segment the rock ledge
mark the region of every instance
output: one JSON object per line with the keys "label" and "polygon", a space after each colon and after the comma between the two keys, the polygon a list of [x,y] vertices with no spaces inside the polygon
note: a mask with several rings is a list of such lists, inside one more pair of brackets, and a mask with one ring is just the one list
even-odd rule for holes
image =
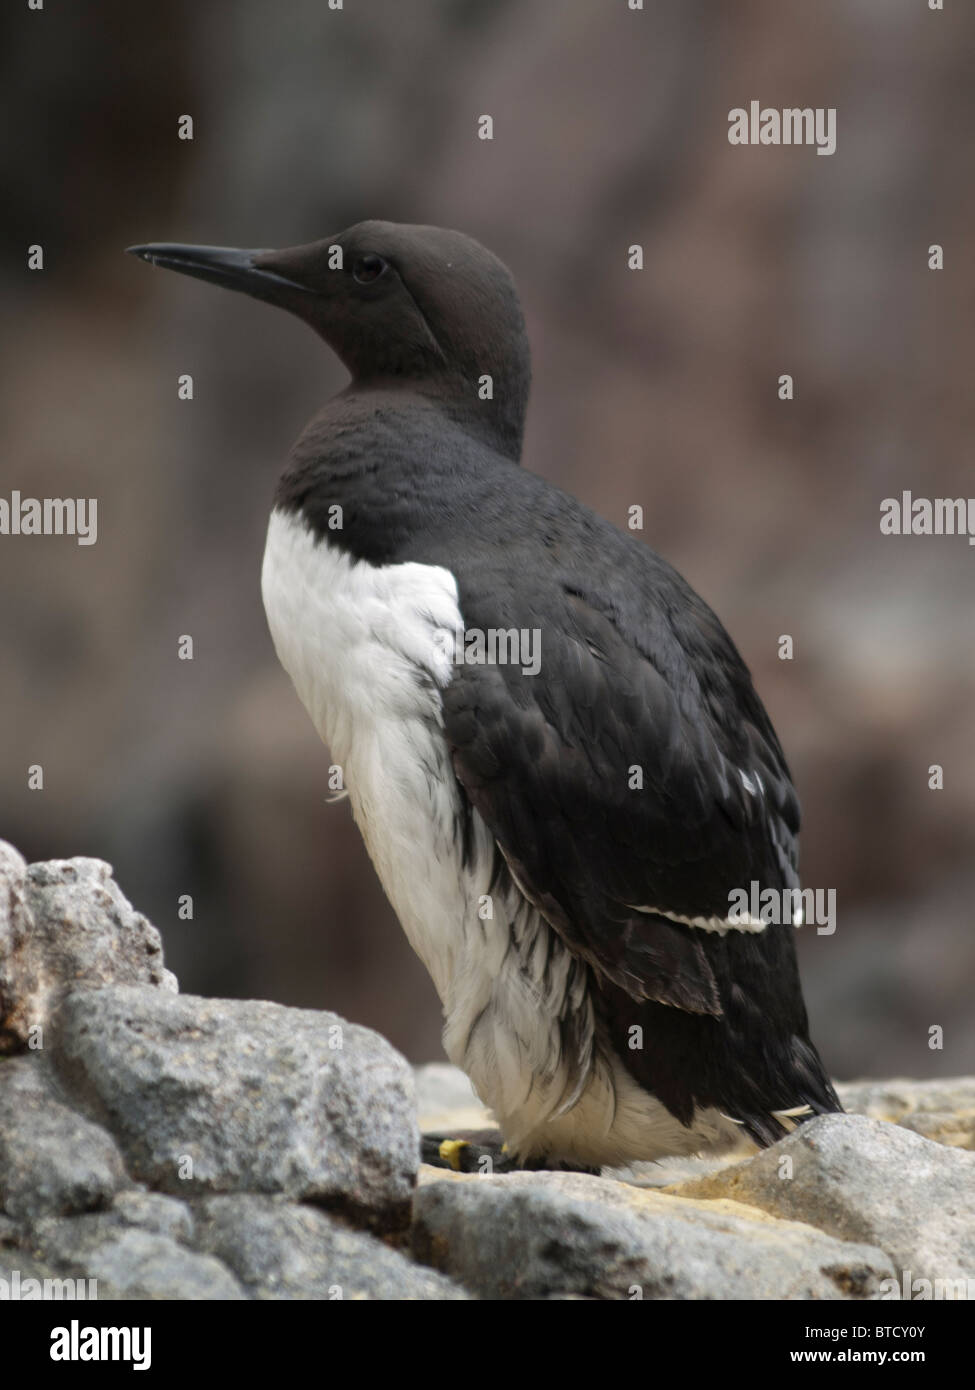
{"label": "rock ledge", "polygon": [[442,1063],[414,1071],[381,1036],[330,1014],[267,1003],[183,997],[163,963],[160,935],[125,899],[104,862],[83,858],[31,865],[0,841],[0,1297],[53,1296],[69,1288],[103,1299],[878,1299],[922,1288],[921,1297],[975,1296],[975,1081],[855,1083],[840,1090],[851,1114],[816,1118],[766,1152],[676,1161],[597,1177],[559,1173],[463,1174],[420,1166],[419,1126],[451,1132],[491,1125],[464,1075]]}

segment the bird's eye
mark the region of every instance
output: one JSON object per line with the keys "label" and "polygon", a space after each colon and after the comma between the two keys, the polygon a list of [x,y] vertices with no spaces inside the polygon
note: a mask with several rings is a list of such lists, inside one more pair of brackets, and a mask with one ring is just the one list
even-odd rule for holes
{"label": "bird's eye", "polygon": [[352,269],[353,277],[359,284],[366,284],[371,283],[380,278],[387,268],[387,263],[381,256],[370,254],[356,258]]}

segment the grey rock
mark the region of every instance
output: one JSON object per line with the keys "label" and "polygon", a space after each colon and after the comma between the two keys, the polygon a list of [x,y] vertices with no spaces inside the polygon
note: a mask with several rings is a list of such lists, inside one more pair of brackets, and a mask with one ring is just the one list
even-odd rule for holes
{"label": "grey rock", "polygon": [[[824,1115],[808,1122],[772,1148],[739,1165],[671,1189],[679,1195],[702,1198],[729,1198],[752,1205],[781,1218],[810,1222],[839,1239],[868,1242],[885,1250],[897,1269],[931,1281],[975,1277],[975,1155],[935,1143],[899,1126],[856,1115]],[[792,1177],[780,1176],[785,1158],[792,1160]]]}
{"label": "grey rock", "polygon": [[94,1280],[101,1299],[465,1299],[473,1296],[568,1301],[619,1298],[874,1298],[922,1279],[951,1288],[975,1276],[975,1153],[975,1080],[860,1082],[839,1088],[851,1115],[821,1117],[745,1163],[728,1154],[631,1167],[616,1174],[517,1173],[487,1177],[423,1170],[410,1237],[417,1264],[402,1251],[419,1157],[417,1122],[444,1131],[486,1128],[492,1122],[462,1071],[440,1063],[412,1070],[382,1038],[335,1016],[271,1004],[178,997],[153,927],[127,903],[102,861],[78,859],[33,865],[0,841],[0,1281]]}
{"label": "grey rock", "polygon": [[896,1122],[902,1127],[940,1144],[970,1151],[975,1150],[975,1113],[961,1115],[948,1112],[933,1112],[917,1111],[904,1116]]}
{"label": "grey rock", "polygon": [[214,1257],[189,1250],[171,1237],[130,1225],[114,1211],[40,1223],[33,1233],[30,1254],[64,1275],[97,1280],[98,1299],[131,1299],[238,1300],[246,1296],[229,1271]]}
{"label": "grey rock", "polygon": [[464,1290],[438,1273],[414,1263],[373,1236],[343,1226],[318,1209],[254,1195],[203,1198],[198,1207],[199,1247],[216,1255],[233,1270],[251,1295],[260,1299],[338,1299],[457,1300],[469,1297]]}
{"label": "grey rock", "polygon": [[164,968],[160,935],[144,916],[134,910],[113,880],[110,865],[89,857],[38,863],[28,867],[14,848],[0,841],[0,1050],[18,1051],[31,1040],[33,1030],[43,1028],[62,993],[79,986],[96,987],[112,983],[154,985],[175,992],[176,978]]}
{"label": "grey rock", "polygon": [[192,1209],[185,1203],[173,1197],[138,1189],[128,1189],[116,1194],[111,1210],[121,1225],[127,1225],[170,1238],[185,1244],[192,1244],[195,1234],[195,1223]]}
{"label": "grey rock", "polygon": [[0,1208],[16,1221],[29,1221],[45,1215],[64,1215],[106,1207],[118,1189],[128,1182],[120,1153],[111,1135],[64,1104],[38,1055],[0,1059]]}
{"label": "grey rock", "polygon": [[[35,1300],[44,1297],[50,1298],[65,1297],[70,1290],[55,1270],[19,1251],[4,1249],[0,1244],[0,1301]],[[79,1288],[77,1281],[73,1280],[70,1291],[75,1297],[86,1298],[88,1293],[87,1282],[82,1282]]]}
{"label": "grey rock", "polygon": [[866,1081],[838,1084],[837,1091],[846,1111],[898,1124],[937,1142],[966,1149],[975,1149],[975,1076],[921,1081],[899,1078],[883,1081]]}
{"label": "grey rock", "polygon": [[32,1001],[37,991],[36,962],[31,958],[30,939],[33,925],[27,903],[27,864],[21,855],[7,842],[0,840],[0,1052],[17,1051],[28,1042],[32,1016]]}
{"label": "grey rock", "polygon": [[376,1225],[406,1225],[419,1150],[411,1068],[382,1037],[331,1015],[258,1002],[203,999],[126,986],[68,995],[55,1017],[53,1055],[64,1083],[115,1133],[133,1176],[153,1187],[180,1195],[249,1190],[333,1203]]}
{"label": "grey rock", "polygon": [[414,1254],[488,1299],[543,1299],[581,1296],[604,1299],[828,1299],[880,1297],[882,1279],[894,1276],[892,1265],[883,1252],[871,1246],[838,1241],[807,1225],[764,1219],[760,1214],[730,1204],[695,1202],[583,1174],[523,1173],[499,1176],[439,1175],[428,1169],[415,1198]]}

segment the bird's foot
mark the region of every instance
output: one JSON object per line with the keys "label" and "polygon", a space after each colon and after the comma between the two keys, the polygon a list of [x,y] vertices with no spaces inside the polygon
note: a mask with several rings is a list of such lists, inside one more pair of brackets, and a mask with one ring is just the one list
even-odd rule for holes
{"label": "bird's foot", "polygon": [[451,1134],[429,1133],[421,1135],[421,1158],[426,1164],[459,1172],[487,1174],[513,1171],[520,1166],[507,1149],[500,1131],[495,1128],[475,1131],[460,1131]]}
{"label": "bird's foot", "polygon": [[542,1157],[519,1160],[508,1149],[499,1130],[487,1129],[475,1131],[460,1131],[450,1135],[431,1133],[421,1135],[421,1160],[428,1165],[460,1172],[484,1175],[520,1171],[547,1171],[580,1172],[599,1176],[600,1169]]}

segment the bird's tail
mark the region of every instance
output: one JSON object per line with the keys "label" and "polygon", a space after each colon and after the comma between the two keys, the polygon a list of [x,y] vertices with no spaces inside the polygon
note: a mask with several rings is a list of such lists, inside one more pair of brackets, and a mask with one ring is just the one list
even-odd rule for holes
{"label": "bird's tail", "polygon": [[843,1107],[826,1073],[815,1047],[805,1038],[793,1037],[792,1046],[796,1100],[787,1108],[738,1113],[731,1116],[760,1147],[767,1147],[776,1142],[797,1126],[820,1114],[843,1112]]}

